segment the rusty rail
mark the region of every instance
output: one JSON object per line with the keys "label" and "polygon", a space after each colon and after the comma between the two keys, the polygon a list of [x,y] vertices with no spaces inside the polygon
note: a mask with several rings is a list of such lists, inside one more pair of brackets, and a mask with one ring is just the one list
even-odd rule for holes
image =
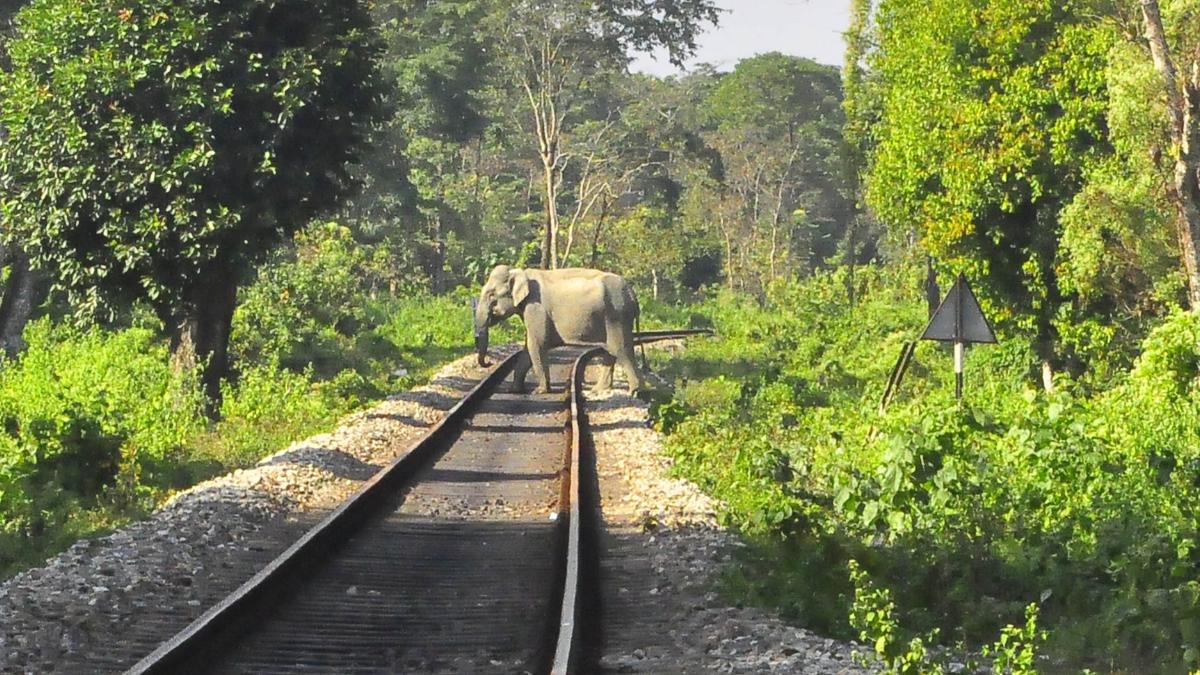
{"label": "rusty rail", "polygon": [[646,344],[658,341],[694,336],[710,336],[714,335],[713,329],[703,328],[701,329],[668,329],[639,331],[634,333],[634,338],[635,344]]}
{"label": "rusty rail", "polygon": [[595,585],[598,580],[587,578],[584,573],[587,563],[585,559],[585,539],[590,533],[585,532],[587,525],[584,519],[599,505],[585,503],[582,477],[584,467],[585,453],[591,450],[586,446],[585,421],[582,413],[584,404],[583,383],[586,362],[603,350],[595,348],[582,353],[576,360],[571,370],[569,391],[570,413],[570,444],[568,482],[565,492],[568,496],[568,507],[562,510],[568,517],[566,549],[559,628],[551,671],[552,675],[567,675],[576,671],[583,643],[580,627],[584,596],[588,584]]}

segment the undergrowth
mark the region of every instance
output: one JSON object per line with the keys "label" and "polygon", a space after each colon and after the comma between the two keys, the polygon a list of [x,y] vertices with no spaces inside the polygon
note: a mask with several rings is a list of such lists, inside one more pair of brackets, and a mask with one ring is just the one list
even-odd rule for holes
{"label": "undergrowth", "polygon": [[[718,338],[695,341],[683,354],[655,355],[656,367],[677,385],[674,393],[655,400],[654,415],[680,472],[723,502],[722,519],[753,542],[726,576],[726,589],[749,601],[774,606],[788,616],[842,637],[858,637],[863,622],[853,623],[856,588],[846,568],[852,559],[888,597],[901,643],[936,632],[939,643],[978,650],[1028,624],[1027,607],[1036,605],[1038,632],[1046,630],[1043,670],[1184,673],[1200,664],[1200,541],[1196,518],[1200,495],[1200,317],[1183,312],[1169,317],[1148,333],[1136,354],[1117,354],[1074,379],[1061,374],[1053,395],[1036,388],[1036,359],[1026,336],[1002,332],[1000,345],[973,348],[968,352],[966,401],[955,405],[950,351],[939,345],[923,342],[893,404],[880,415],[879,396],[904,341],[914,339],[927,318],[915,274],[890,268],[860,271],[858,303],[849,306],[840,271],[773,289],[765,304],[723,292],[690,309],[715,325]],[[1022,672],[1026,650],[1006,655],[1005,671]]]}
{"label": "undergrowth", "polygon": [[[424,383],[440,365],[472,351],[470,288],[437,297],[400,286],[364,286],[375,264],[369,248],[355,244],[345,228],[323,224],[300,233],[295,249],[268,266],[240,295],[231,347],[239,369],[225,386],[219,422],[208,422],[192,374],[172,372],[161,327],[148,320],[135,320],[133,327],[79,329],[44,318],[31,322],[25,333],[27,348],[16,358],[0,364],[0,579],[42,560],[81,537],[99,534],[146,514],[174,492],[231,469],[245,467],[299,439],[332,428],[338,419],[391,393]],[[497,341],[516,340],[519,326],[499,327]]]}

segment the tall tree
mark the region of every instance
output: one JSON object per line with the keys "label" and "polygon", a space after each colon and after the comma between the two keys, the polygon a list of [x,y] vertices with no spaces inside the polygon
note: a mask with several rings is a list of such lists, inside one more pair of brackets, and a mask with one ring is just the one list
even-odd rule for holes
{"label": "tall tree", "polygon": [[847,222],[841,257],[847,268],[846,283],[847,299],[854,304],[854,270],[861,259],[866,262],[875,257],[879,225],[866,207],[863,191],[863,175],[866,171],[866,160],[871,150],[871,129],[878,117],[878,102],[875,95],[877,89],[870,81],[868,62],[874,33],[871,19],[876,0],[850,0],[850,24],[846,30],[846,56],[841,68],[842,106],[846,116],[846,123],[842,130],[845,145],[844,160],[846,199],[851,212]]}
{"label": "tall tree", "polygon": [[1086,0],[1064,3],[1041,0],[933,0],[929,2],[881,0],[877,14],[879,46],[871,61],[879,79],[882,117],[874,132],[877,142],[868,179],[868,200],[887,224],[901,232],[917,231],[922,244],[946,269],[971,275],[995,315],[1034,333],[1043,383],[1049,389],[1060,342],[1054,321],[1073,300],[1060,286],[1056,268],[1061,231],[1060,212],[1081,188],[1087,167],[1109,152],[1105,131],[1106,94],[1104,72],[1112,36],[1094,28],[1092,9]]}
{"label": "tall tree", "polygon": [[[25,327],[45,297],[49,285],[45,275],[32,267],[29,257],[19,246],[0,246],[0,263],[8,268],[8,276],[0,303],[0,350],[12,357],[24,347],[22,336]],[[0,68],[7,69],[11,67],[7,44],[13,33],[13,17],[29,0],[11,0],[6,2],[0,2]]]}
{"label": "tall tree", "polygon": [[666,49],[671,62],[679,64],[695,50],[697,34],[704,24],[717,22],[718,11],[712,0],[518,0],[496,3],[486,28],[496,39],[497,84],[525,109],[523,128],[533,140],[545,211],[542,248],[542,267],[557,268],[560,255],[560,199],[570,196],[561,194],[563,171],[578,157],[563,143],[569,129],[587,115],[588,90],[606,76],[624,71],[628,50],[647,51],[660,47]]}
{"label": "tall tree", "polygon": [[[1147,46],[1156,68],[1162,78],[1167,101],[1166,111],[1170,119],[1170,145],[1174,161],[1172,195],[1177,213],[1175,229],[1183,268],[1187,279],[1188,299],[1191,309],[1200,311],[1200,44],[1195,42],[1195,16],[1180,36],[1179,43],[1189,39],[1193,43],[1180,47],[1173,55],[1169,45],[1161,11],[1157,0],[1140,0]],[[1177,66],[1177,60],[1183,66],[1182,73]]]}
{"label": "tall tree", "polygon": [[364,190],[349,202],[346,214],[360,238],[388,241],[397,266],[422,270],[433,290],[443,290],[448,240],[452,232],[468,229],[476,179],[464,166],[464,154],[484,133],[490,116],[481,97],[488,61],[477,26],[485,9],[480,0],[388,0],[375,4],[374,15],[387,45],[381,57],[382,76],[390,83],[386,121],[373,131],[360,171],[364,178]]}
{"label": "tall tree", "polygon": [[850,215],[843,163],[841,84],[837,68],[774,52],[739,61],[732,72],[722,77],[704,104],[714,129],[708,135],[709,143],[721,153],[726,183],[740,201],[742,229],[740,255],[750,257],[740,268],[759,271],[754,282],[760,288],[794,273],[807,273],[823,263],[834,251]]}
{"label": "tall tree", "polygon": [[170,335],[173,358],[182,366],[198,365],[209,400],[219,401],[219,382],[228,370],[227,346],[238,286],[249,269],[311,217],[334,206],[353,187],[347,169],[376,110],[376,41],[365,4],[356,0],[293,0],[271,3],[243,0],[111,0],[82,3],[71,0],[36,0],[17,16],[18,36],[10,45],[13,70],[0,78],[0,118],[9,135],[0,151],[0,183],[7,241],[25,248],[37,266],[48,271],[81,315],[105,316],[122,300],[144,297],[154,308]]}

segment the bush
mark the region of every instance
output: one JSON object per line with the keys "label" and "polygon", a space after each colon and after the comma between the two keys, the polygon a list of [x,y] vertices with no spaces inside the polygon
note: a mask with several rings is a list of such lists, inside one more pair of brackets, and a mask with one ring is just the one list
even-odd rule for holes
{"label": "bush", "polygon": [[[234,323],[233,348],[241,362],[265,366],[272,363],[298,374],[308,372],[318,381],[342,379],[343,385],[354,379],[343,373],[349,369],[361,377],[354,393],[359,398],[377,398],[389,390],[413,386],[426,380],[436,367],[473,349],[470,302],[475,290],[460,288],[449,294],[435,296],[421,289],[397,284],[396,275],[388,270],[390,256],[386,247],[357,245],[347,228],[329,223],[310,227],[296,235],[295,249],[261,271],[256,282],[244,290]],[[497,330],[493,343],[523,339],[523,332],[513,322]]]}
{"label": "bush", "polygon": [[191,378],[170,373],[165,346],[149,330],[133,329],[111,334],[97,329],[83,331],[54,326],[47,318],[31,323],[25,334],[27,349],[18,360],[4,363],[0,371],[0,418],[5,432],[0,441],[0,570],[9,567],[27,549],[45,540],[57,541],[67,525],[74,509],[105,503],[124,508],[144,503],[150,492],[139,475],[142,469],[177,452],[205,426]]}
{"label": "bush", "polygon": [[316,376],[327,380],[348,367],[366,374],[381,369],[377,362],[395,356],[386,346],[370,340],[372,328],[384,322],[388,313],[374,297],[378,290],[363,286],[362,280],[371,276],[379,263],[370,256],[369,249],[356,245],[347,228],[331,223],[313,226],[297,234],[294,247],[273,264],[262,269],[254,283],[243,289],[235,316],[231,347],[238,360],[244,363],[261,364],[275,363],[298,373],[310,368]]}
{"label": "bush", "polygon": [[210,431],[195,439],[194,458],[209,460],[227,468],[251,466],[263,457],[301,439],[329,428],[343,415],[361,406],[366,401],[351,392],[362,384],[361,377],[349,370],[331,381],[313,383],[310,372],[298,373],[272,365],[250,367],[243,372],[236,386],[226,385],[221,411],[221,420]]}
{"label": "bush", "polygon": [[[1134,671],[1179,671],[1200,665],[1200,535],[1196,517],[1200,512],[1200,319],[1185,312],[1169,317],[1147,336],[1132,369],[1105,382],[1093,376],[1085,385],[1062,376],[1056,394],[1046,395],[1028,378],[1037,362],[1028,337],[1005,334],[1002,344],[968,351],[967,400],[961,409],[954,403],[951,356],[941,345],[921,343],[907,378],[886,414],[878,415],[877,402],[900,347],[924,325],[925,309],[902,270],[868,269],[859,272],[859,302],[848,306],[840,271],[773,289],[764,307],[724,293],[697,308],[715,323],[718,335],[676,356],[656,356],[660,367],[679,384],[673,399],[654,406],[679,470],[725,503],[722,518],[757,542],[734,581],[739,591],[843,635],[849,634],[848,579],[831,573],[853,559],[890,593],[896,620],[911,635],[932,633],[982,647],[1008,625],[1023,625],[1026,606],[1037,602],[1048,633],[1047,651],[1074,667],[1124,667]],[[1006,667],[1026,667],[1029,651],[998,646]],[[820,582],[788,579],[788,573],[814,575]]]}

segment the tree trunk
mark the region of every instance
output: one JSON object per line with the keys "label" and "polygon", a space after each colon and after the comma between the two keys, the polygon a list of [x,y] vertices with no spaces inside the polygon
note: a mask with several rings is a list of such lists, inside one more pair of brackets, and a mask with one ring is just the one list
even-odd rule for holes
{"label": "tree trunk", "polygon": [[542,269],[554,269],[558,268],[557,251],[558,244],[557,239],[559,222],[557,208],[557,187],[554,174],[557,158],[552,156],[544,156],[543,162],[547,216],[547,230],[544,240],[547,245],[548,251],[543,257],[544,264]]}
{"label": "tree trunk", "polygon": [[924,289],[926,298],[928,315],[931,319],[940,304],[941,298],[940,290],[937,281],[937,277],[933,265],[933,260],[932,256],[926,256],[926,278],[924,284]]}
{"label": "tree trunk", "polygon": [[724,217],[720,218],[722,233],[725,244],[726,272],[728,287],[732,292],[735,288],[735,273],[732,242],[730,234],[724,225]]}
{"label": "tree trunk", "polygon": [[199,370],[200,383],[206,396],[206,414],[212,419],[218,419],[222,400],[220,382],[228,375],[230,367],[228,349],[238,285],[237,274],[225,269],[210,269],[191,292],[186,313],[177,319],[172,331],[170,343],[172,366],[177,370]]}
{"label": "tree trunk", "polygon": [[0,343],[8,357],[13,357],[25,347],[22,333],[37,307],[44,301],[48,290],[47,280],[36,270],[32,268],[28,256],[20,251],[14,251],[10,263],[10,271],[9,282],[0,301]]}
{"label": "tree trunk", "polygon": [[1192,60],[1187,77],[1180,79],[1169,50],[1157,0],[1140,0],[1149,49],[1156,68],[1164,81],[1171,124],[1171,138],[1175,153],[1175,167],[1171,190],[1176,209],[1176,233],[1187,284],[1189,306],[1194,311],[1200,311],[1200,203],[1200,105],[1200,60]]}
{"label": "tree trunk", "polygon": [[549,214],[547,211],[547,216],[543,231],[542,249],[540,263],[540,268],[544,270],[551,269],[551,248],[552,244],[551,227],[549,220]]}
{"label": "tree trunk", "polygon": [[1189,305],[1192,310],[1200,311],[1200,239],[1200,165],[1200,63],[1196,63],[1189,82],[1184,85],[1184,109],[1181,137],[1178,146],[1174,172],[1173,195],[1176,202],[1177,215],[1176,232],[1187,280]]}
{"label": "tree trunk", "polygon": [[847,255],[846,260],[848,268],[847,273],[847,297],[849,306],[853,307],[856,302],[855,273],[856,271],[856,228],[858,217],[856,207],[851,215],[846,235],[847,241],[847,245],[846,249]]}
{"label": "tree trunk", "polygon": [[442,235],[442,217],[439,211],[431,221],[431,235],[432,242],[430,263],[429,267],[431,291],[439,295],[443,290],[443,268],[445,264],[446,252],[444,239]]}
{"label": "tree trunk", "polygon": [[590,262],[590,267],[597,268],[599,260],[599,247],[603,226],[607,216],[609,204],[607,196],[602,201],[600,214],[598,218],[591,243]]}
{"label": "tree trunk", "polygon": [[1045,321],[1038,329],[1038,334],[1035,340],[1035,351],[1038,357],[1040,366],[1040,384],[1047,395],[1054,392],[1055,357],[1054,348],[1055,340],[1054,331]]}

